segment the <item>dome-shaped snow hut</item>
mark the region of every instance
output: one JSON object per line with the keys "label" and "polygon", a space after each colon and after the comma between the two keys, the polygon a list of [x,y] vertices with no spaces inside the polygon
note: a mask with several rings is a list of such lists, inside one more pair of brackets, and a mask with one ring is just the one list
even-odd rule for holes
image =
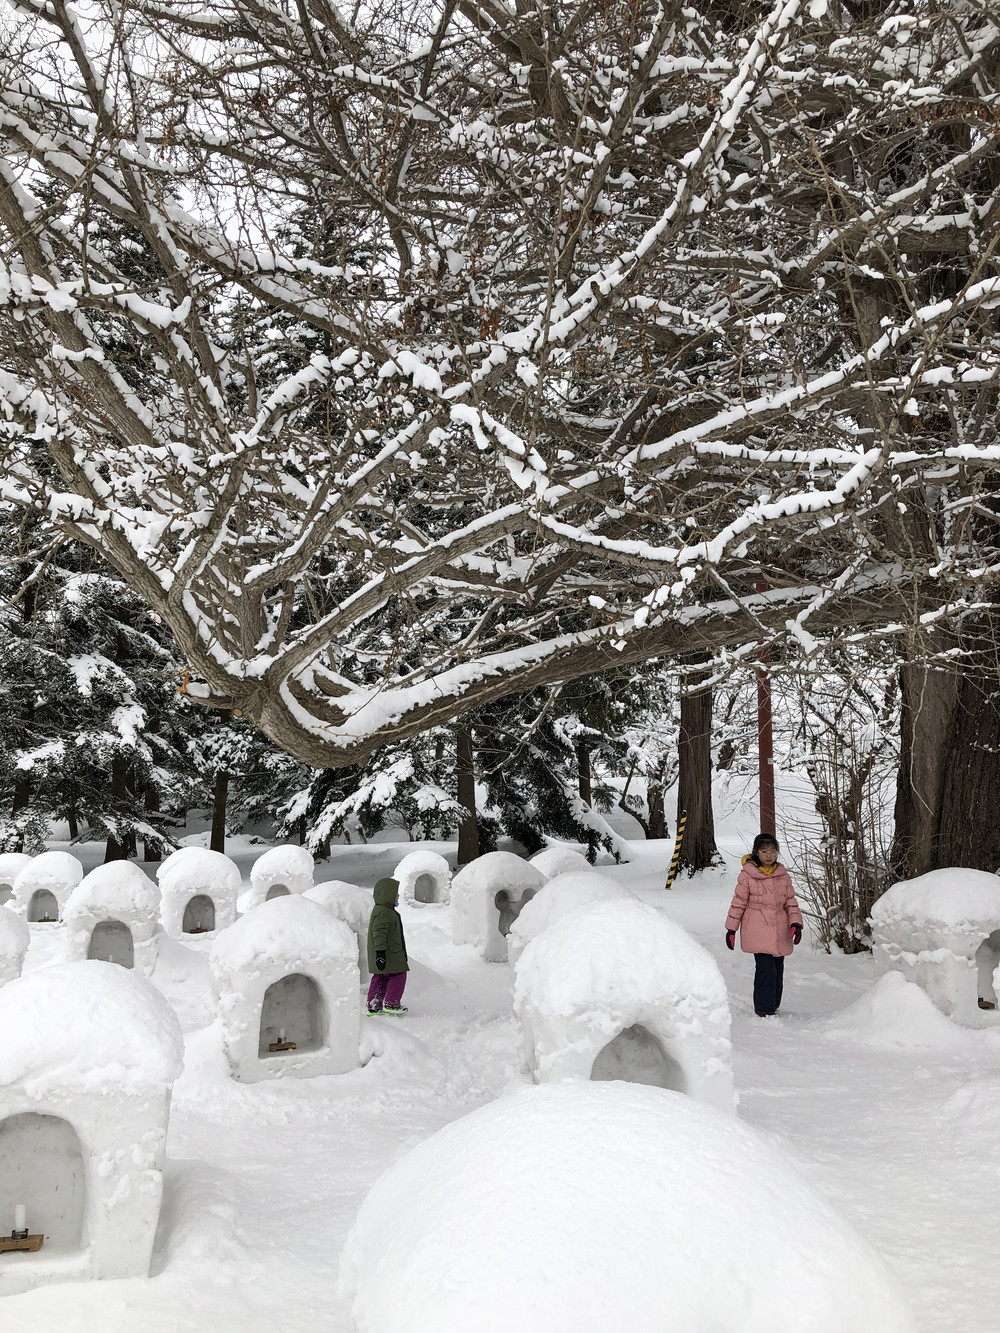
{"label": "dome-shaped snow hut", "polygon": [[8,905],[30,923],[47,923],[61,920],[63,910],[71,892],[83,879],[83,866],[76,857],[64,851],[47,851],[33,858],[17,873],[13,887],[13,895]]}
{"label": "dome-shaped snow hut", "polygon": [[921,987],[945,1015],[964,1022],[978,1017],[978,1010],[996,1008],[998,995],[994,975],[1000,963],[1000,876],[972,869],[946,868],[894,884],[876,901],[870,916],[873,950],[881,971],[896,970]]}
{"label": "dome-shaped snow hut", "polygon": [[405,855],[392,873],[392,877],[398,881],[401,901],[420,904],[435,903],[448,903],[450,897],[451,871],[446,859],[433,851],[419,850]]}
{"label": "dome-shaped snow hut", "polygon": [[575,872],[585,872],[593,869],[585,856],[570,847],[559,845],[550,845],[530,858],[529,863],[537,869],[548,879],[565,874]]}
{"label": "dome-shaped snow hut", "polygon": [[522,1068],[539,1083],[569,1078],[646,1083],[678,1091],[727,1111],[736,1107],[729,1036],[730,1018],[725,981],[710,954],[664,913],[636,900],[591,903],[563,917],[527,945],[515,968],[514,1015]]}
{"label": "dome-shaped snow hut", "polygon": [[495,851],[484,855],[464,866],[453,878],[451,888],[452,933],[454,944],[472,944],[487,961],[505,962],[507,955],[507,935],[519,912],[546,881],[542,873],[520,857],[505,851]]}
{"label": "dome-shaped snow hut", "polygon": [[508,957],[514,965],[529,942],[568,913],[593,902],[614,901],[638,901],[633,893],[609,877],[588,867],[585,871],[574,870],[554,876],[523,907],[508,933]]}
{"label": "dome-shaped snow hut", "polygon": [[71,894],[64,910],[66,930],[66,951],[68,961],[92,959],[116,963],[127,968],[135,968],[144,975],[150,975],[155,967],[157,954],[157,932],[160,895],[158,888],[136,863],[120,860],[102,864],[89,872]]}
{"label": "dome-shaped snow hut", "polygon": [[30,855],[23,853],[6,853],[0,855],[0,905],[6,904],[13,898],[13,887],[17,874],[34,859]]}
{"label": "dome-shaped snow hut", "polygon": [[297,894],[266,901],[215,939],[210,959],[226,1051],[234,1077],[246,1082],[291,1075],[301,1077],[345,1072],[359,1065],[360,1014],[357,942],[353,931],[320,905]]}
{"label": "dome-shaped snow hut", "polygon": [[239,900],[238,906],[241,913],[251,911],[262,903],[278,897],[302,894],[313,886],[314,860],[307,848],[296,845],[281,845],[270,849],[257,858],[250,872],[250,888]]}
{"label": "dome-shaped snow hut", "polygon": [[[0,986],[3,986],[19,977],[30,942],[30,932],[24,919],[6,907],[0,906]],[[0,1217],[0,1228],[4,1224]]]}
{"label": "dome-shaped snow hut", "polygon": [[208,934],[226,929],[235,918],[237,896],[241,881],[240,869],[230,858],[219,852],[197,847],[183,847],[171,854],[158,868],[157,879],[161,894],[160,912],[164,932],[171,936]]}
{"label": "dome-shaped snow hut", "polygon": [[0,1234],[10,1235],[9,1221],[22,1209],[30,1242],[42,1241],[40,1249],[5,1253],[0,1259],[4,1295],[52,1282],[147,1276],[162,1194],[162,1175],[171,1085],[182,1069],[183,1043],[178,1020],[163,996],[137,974],[104,962],[84,961],[39,969],[0,989],[0,1029],[5,1034],[0,1066]]}
{"label": "dome-shaped snow hut", "polygon": [[368,926],[373,906],[372,890],[345,881],[333,880],[321,882],[305,892],[304,897],[321,905],[339,920],[344,922],[354,933],[357,940],[360,982],[366,986],[371,978],[367,963],[367,940]]}

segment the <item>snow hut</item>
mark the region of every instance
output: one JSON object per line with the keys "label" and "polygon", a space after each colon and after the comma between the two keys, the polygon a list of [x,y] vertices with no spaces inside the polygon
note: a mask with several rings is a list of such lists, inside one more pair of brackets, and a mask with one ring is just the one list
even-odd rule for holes
{"label": "snow hut", "polygon": [[87,958],[116,963],[127,968],[135,968],[148,977],[156,965],[158,916],[160,897],[158,888],[135,863],[120,860],[101,865],[89,872],[71,894],[64,911],[67,937],[67,957],[70,962]]}
{"label": "snow hut", "polygon": [[423,850],[410,853],[402,858],[391,876],[399,883],[401,900],[420,904],[435,903],[448,903],[450,896],[451,870],[445,858],[432,851]]}
{"label": "snow hut", "polygon": [[366,986],[371,978],[367,963],[367,939],[368,925],[373,906],[373,891],[348,882],[334,880],[322,882],[305,892],[304,897],[320,904],[336,918],[346,924],[355,934],[358,946],[359,975],[361,983]]}
{"label": "snow hut", "polygon": [[77,857],[62,851],[48,851],[32,858],[16,875],[13,887],[13,896],[9,904],[13,910],[26,917],[28,923],[60,921],[68,896],[83,878],[83,868]]}
{"label": "snow hut", "polygon": [[585,856],[568,846],[556,844],[547,847],[532,857],[529,863],[539,870],[548,879],[575,871],[584,872],[593,869]]}
{"label": "snow hut", "polygon": [[20,976],[23,961],[29,947],[30,933],[24,919],[6,907],[0,906],[0,988]]}
{"label": "snow hut", "polygon": [[[524,1090],[491,1102],[418,1143],[387,1169],[365,1198],[341,1253],[340,1298],[364,1333],[565,1333],[667,1333],[760,1333],[916,1333],[903,1291],[874,1250],[798,1173],[781,1147],[737,1119],[668,1092],[623,1084],[568,1083]],[[411,1238],[405,1246],[386,1243],[392,1235]]]}
{"label": "snow hut", "polygon": [[0,905],[4,905],[12,899],[14,881],[18,873],[34,859],[29,855],[21,853],[0,854]]}
{"label": "snow hut", "polygon": [[946,868],[894,884],[875,902],[870,919],[873,949],[881,971],[896,970],[921,987],[945,1015],[961,1022],[981,1021],[980,1009],[995,1009],[998,997],[996,971],[1000,961],[1000,875],[970,869]]}
{"label": "snow hut", "polygon": [[211,949],[210,960],[227,1056],[234,1076],[245,1083],[283,1076],[304,1077],[345,1072],[359,1065],[360,1013],[356,935],[320,905],[296,894],[267,901],[217,937]]}
{"label": "snow hut", "polygon": [[241,913],[246,913],[266,901],[279,897],[301,894],[313,886],[314,860],[307,848],[295,845],[281,845],[270,849],[257,858],[250,872],[251,888],[241,897],[238,905]]}
{"label": "snow hut", "polygon": [[682,927],[656,909],[637,900],[593,903],[571,912],[528,943],[515,968],[514,1019],[523,1070],[539,1083],[569,1078],[644,1083],[677,1091],[730,1112],[736,1108],[730,1053],[730,1016],[725,983],[715,961]]}
{"label": "snow hut", "polygon": [[456,874],[451,885],[452,929],[454,944],[472,944],[487,961],[504,961],[507,957],[507,934],[521,909],[546,882],[543,874],[520,857],[506,851],[495,851],[484,855],[469,863]]}
{"label": "snow hut", "polygon": [[240,870],[231,859],[221,853],[198,847],[185,847],[177,850],[160,865],[157,875],[161,893],[161,919],[164,931],[171,936],[204,934],[222,930],[231,925],[235,917],[236,898],[241,882]]}
{"label": "snow hut", "polygon": [[163,1164],[171,1086],[183,1066],[183,1042],[177,1018],[165,999],[137,973],[103,962],[82,961],[37,970],[0,989],[0,1029],[5,1034],[0,1055],[0,1235],[9,1235],[16,1216],[31,1237],[42,1237],[41,1249],[0,1255],[0,1282],[6,1295],[50,1282],[147,1276],[161,1201]]}
{"label": "snow hut", "polygon": [[529,942],[564,916],[578,908],[594,902],[617,901],[638,901],[635,895],[611,878],[588,867],[585,871],[572,871],[557,875],[548,881],[522,909],[510,929],[508,936],[508,957],[514,965]]}

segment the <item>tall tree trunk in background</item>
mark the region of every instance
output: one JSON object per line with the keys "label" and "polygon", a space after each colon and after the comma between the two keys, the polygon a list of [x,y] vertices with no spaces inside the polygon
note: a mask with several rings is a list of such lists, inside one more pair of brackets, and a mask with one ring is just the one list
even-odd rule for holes
{"label": "tall tree trunk in background", "polygon": [[996,795],[1000,788],[1000,675],[995,638],[986,625],[974,640],[964,639],[960,645],[967,653],[955,659],[927,663],[920,658],[927,651],[943,652],[952,645],[941,633],[919,646],[901,669],[901,748],[895,808],[895,828],[890,870],[892,879],[912,878],[932,870],[955,866],[994,872],[1000,865],[1000,821],[995,814]]}
{"label": "tall tree trunk in background", "polygon": [[[578,793],[581,799],[589,808],[592,804],[592,776],[590,748],[584,740],[576,745],[576,752],[578,768]],[[588,828],[586,832],[587,852],[587,859],[592,864],[596,863],[598,844],[598,837],[595,831]]]}
{"label": "tall tree trunk in background", "polygon": [[662,783],[651,777],[647,782],[647,798],[648,820],[646,835],[648,839],[661,839],[669,836],[665,806],[665,791]]}
{"label": "tall tree trunk in background", "polygon": [[219,769],[216,774],[214,788],[213,813],[210,844],[211,849],[225,854],[226,838],[226,824],[229,778],[229,774]]}
{"label": "tall tree trunk in background", "polygon": [[[158,813],[160,808],[159,792],[153,783],[147,783],[144,794],[144,804],[147,815],[154,815]],[[149,839],[145,839],[143,846],[143,860],[150,861],[158,859],[161,853],[161,849],[159,845],[152,843]]]}
{"label": "tall tree trunk in background", "polygon": [[474,746],[471,728],[459,727],[456,733],[456,752],[457,800],[466,812],[459,827],[457,865],[462,866],[479,857],[479,839],[476,804]]}
{"label": "tall tree trunk in background", "polygon": [[[113,808],[123,809],[127,798],[127,762],[125,758],[117,756],[112,759],[110,793]],[[125,840],[110,835],[106,841],[105,863],[127,858],[127,846]]]}
{"label": "tall tree trunk in background", "polygon": [[[707,868],[719,860],[715,839],[712,794],[711,740],[712,734],[713,689],[707,688],[682,694],[680,706],[679,761],[677,815],[686,810],[687,821],[679,865],[691,871]],[[696,686],[697,676],[691,683]]]}

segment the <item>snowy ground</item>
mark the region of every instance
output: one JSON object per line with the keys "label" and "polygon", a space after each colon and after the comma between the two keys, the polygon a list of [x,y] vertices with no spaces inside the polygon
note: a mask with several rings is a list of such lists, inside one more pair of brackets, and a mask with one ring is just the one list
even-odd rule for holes
{"label": "snowy ground", "polygon": [[[337,1260],[348,1228],[371,1182],[399,1154],[447,1122],[502,1094],[516,1078],[508,970],[451,944],[446,906],[402,908],[413,968],[407,988],[407,1018],[364,1020],[364,1067],[346,1076],[239,1086],[228,1078],[212,1015],[204,944],[166,943],[154,979],[176,1006],[187,1034],[187,1068],[175,1088],[165,1202],[151,1279],[48,1287],[4,1300],[2,1325],[23,1333],[187,1333],[342,1333],[352,1328],[336,1297]],[[924,1333],[995,1333],[1000,1315],[1000,1270],[993,1265],[1000,1173],[994,1150],[1000,1138],[1000,1033],[937,1037],[930,1049],[873,1049],[868,1032],[837,1039],[822,1031],[825,1021],[870,989],[876,975],[870,958],[829,957],[804,946],[789,960],[781,1018],[757,1021],[749,1003],[752,959],[725,952],[722,926],[746,830],[733,818],[722,841],[728,868],[661,891],[669,844],[637,842],[632,863],[603,869],[684,924],[717,957],[730,987],[740,1115],[776,1140],[812,1182],[874,1243],[904,1284]],[[370,884],[414,844],[338,848],[316,877]],[[58,949],[58,927],[36,927],[25,970],[44,965]],[[263,848],[235,839],[232,849],[245,870]]]}

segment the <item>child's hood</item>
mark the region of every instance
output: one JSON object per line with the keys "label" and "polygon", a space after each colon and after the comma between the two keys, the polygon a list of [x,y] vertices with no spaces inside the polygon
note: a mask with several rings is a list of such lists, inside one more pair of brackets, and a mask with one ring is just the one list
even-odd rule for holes
{"label": "child's hood", "polygon": [[382,877],[374,884],[373,896],[375,905],[393,907],[400,891],[398,881],[390,877]]}
{"label": "child's hood", "polygon": [[752,853],[743,855],[741,862],[741,866],[756,875],[770,878],[780,869],[784,869],[783,864],[779,861],[775,862],[771,867],[761,867],[752,859]]}

